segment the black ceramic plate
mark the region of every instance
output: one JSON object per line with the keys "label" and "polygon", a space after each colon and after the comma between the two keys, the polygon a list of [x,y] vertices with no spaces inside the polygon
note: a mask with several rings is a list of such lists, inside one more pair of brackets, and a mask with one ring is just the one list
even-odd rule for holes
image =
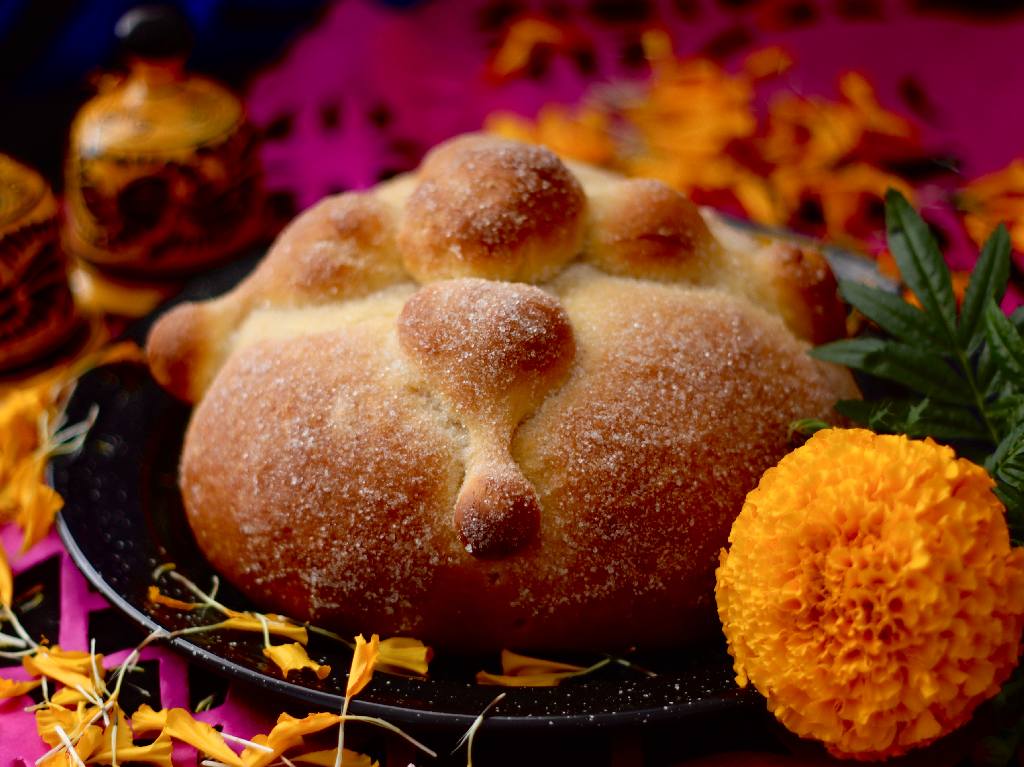
{"label": "black ceramic plate", "polygon": [[[145,629],[173,630],[214,621],[216,616],[182,612],[156,606],[146,598],[154,567],[169,561],[196,583],[209,586],[213,573],[198,550],[184,516],[176,479],[177,462],[189,409],[165,393],[141,366],[122,364],[91,371],[79,383],[67,409],[71,423],[84,418],[92,404],[99,405],[99,417],[80,453],[54,462],[52,480],[66,502],[57,524],[60,534],[77,566],[103,595]],[[618,666],[551,688],[512,688],[488,721],[488,729],[610,727],[728,713],[763,704],[754,692],[738,690],[722,640],[662,656],[637,658],[636,662],[658,673],[652,678]],[[497,658],[440,658],[433,661],[429,680],[406,679],[379,674],[353,703],[352,711],[381,716],[398,724],[466,728],[499,690],[474,684],[473,674],[484,667],[496,671]],[[221,631],[175,639],[173,645],[195,660],[227,675],[311,705],[332,710],[339,709],[350,653],[329,641],[311,637],[311,657],[326,659],[336,671],[322,682],[307,670],[285,681],[264,656],[259,635]],[[260,254],[207,274],[193,282],[176,301],[209,297],[226,291],[254,266]],[[246,609],[248,601],[224,583],[219,598],[230,607]],[[153,318],[139,324],[131,334],[141,343]]]}

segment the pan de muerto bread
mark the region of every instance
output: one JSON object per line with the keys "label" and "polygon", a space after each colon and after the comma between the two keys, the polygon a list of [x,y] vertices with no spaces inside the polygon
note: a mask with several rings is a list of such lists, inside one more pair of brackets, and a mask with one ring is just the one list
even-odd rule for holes
{"label": "pan de muerto bread", "polygon": [[181,458],[181,487],[189,521],[209,561],[261,606],[342,630],[410,635],[452,649],[612,648],[677,645],[713,625],[713,569],[744,496],[787,450],[787,424],[799,417],[827,417],[836,398],[857,396],[849,373],[808,358],[807,345],[843,334],[843,316],[831,274],[818,254],[739,232],[658,182],[631,179],[562,161],[546,149],[470,134],[431,151],[418,171],[367,191],[330,197],[295,219],[250,277],[223,298],[174,308],[155,325],[147,346],[154,376],[173,393],[196,404]]}

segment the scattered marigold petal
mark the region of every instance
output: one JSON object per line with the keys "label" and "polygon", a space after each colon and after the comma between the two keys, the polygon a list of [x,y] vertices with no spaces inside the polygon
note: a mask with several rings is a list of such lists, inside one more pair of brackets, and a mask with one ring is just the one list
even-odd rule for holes
{"label": "scattered marigold petal", "polygon": [[41,683],[41,679],[25,680],[13,680],[0,677],[0,699],[18,697],[38,687]]}
{"label": "scattered marigold petal", "polygon": [[[280,620],[272,620],[268,615],[265,622],[267,631],[273,635],[283,636],[304,645],[308,643],[308,632],[304,626],[287,623]],[[264,633],[264,622],[254,616],[243,614],[237,614],[223,621],[222,628],[259,633]]]}
{"label": "scattered marigold petal", "polygon": [[793,60],[789,53],[779,46],[770,46],[753,52],[747,56],[743,63],[743,71],[747,76],[757,80],[778,76],[789,70],[793,64]]}
{"label": "scattered marigold petal", "polygon": [[298,643],[283,645],[275,645],[264,648],[263,654],[277,665],[286,678],[290,671],[294,671],[306,668],[311,669],[319,679],[325,679],[331,672],[331,666],[315,662],[308,655],[304,647]]}
{"label": "scattered marigold petal", "polygon": [[186,743],[204,752],[216,760],[235,767],[242,767],[242,760],[226,744],[222,736],[212,727],[206,723],[195,720],[187,710],[180,708],[174,708],[156,711],[144,704],[132,715],[132,728],[137,735],[157,730],[174,740]]}
{"label": "scattered marigold petal", "polygon": [[[141,763],[153,765],[157,767],[174,767],[172,762],[173,742],[168,735],[162,733],[153,742],[147,745],[133,745],[123,748],[118,744],[117,751],[118,764],[133,763]],[[86,761],[87,764],[109,765],[113,756],[108,739],[105,745]]]}
{"label": "scattered marigold petal", "polygon": [[751,682],[763,693],[776,717],[797,734],[822,740],[834,754],[866,759],[887,758],[927,743],[965,723],[979,703],[995,695],[1018,661],[1024,624],[1024,548],[1011,548],[1002,505],[992,493],[993,481],[983,469],[930,440],[911,440],[904,436],[880,436],[859,428],[822,430],[764,474],[732,527],[729,552],[722,552],[716,590],[718,609],[740,684]]}
{"label": "scattered marigold petal", "polygon": [[17,510],[14,519],[23,530],[22,553],[28,550],[48,534],[56,514],[63,505],[63,500],[57,492],[44,482],[44,470],[47,459],[44,454],[34,454],[18,465],[11,477],[10,482],[16,493]]}
{"label": "scattered marigold petal", "polygon": [[1024,252],[1024,158],[1017,158],[1001,170],[986,175],[972,181],[963,188],[957,198],[958,207],[964,212],[964,223],[970,237],[980,247],[998,223],[1004,222],[1008,225],[1014,249],[1019,252]]}
{"label": "scattered marigold petal", "polygon": [[494,674],[484,671],[478,672],[476,678],[477,684],[509,687],[556,686],[563,680],[580,674],[588,670],[585,667],[522,655],[503,649],[501,656],[503,674]]}
{"label": "scattered marigold petal", "polygon": [[[290,756],[290,761],[299,764],[308,764],[317,767],[334,767],[337,759],[337,748]],[[341,767],[379,767],[379,763],[368,756],[348,749],[343,749]]]}
{"label": "scattered marigold petal", "polygon": [[490,65],[491,73],[500,78],[508,77],[522,70],[526,67],[535,48],[540,44],[561,45],[566,41],[566,33],[558,25],[543,19],[527,17],[513,22],[507,28],[504,39],[494,56]]}
{"label": "scattered marigold petal", "polygon": [[[90,653],[77,651],[63,651],[57,645],[50,647],[39,647],[34,654],[26,656],[22,659],[23,668],[34,676],[45,676],[73,688],[79,686],[90,693],[95,693],[92,675],[93,667]],[[102,655],[96,654],[96,667],[102,670]]]}
{"label": "scattered marigold petal", "polygon": [[515,676],[566,673],[572,673],[584,671],[585,667],[573,664],[549,660],[518,654],[508,650],[502,650],[501,657],[502,670],[505,675]]}
{"label": "scattered marigold petal", "polygon": [[187,602],[162,594],[157,586],[153,585],[148,587],[147,597],[149,601],[158,604],[184,611],[188,611],[205,606],[201,603],[191,602]]}
{"label": "scattered marigold petal", "polygon": [[361,634],[355,637],[355,648],[346,686],[346,698],[350,698],[359,693],[371,680],[375,665],[378,659],[380,642],[378,634],[373,634],[368,643]]}
{"label": "scattered marigold petal", "polygon": [[260,734],[250,740],[273,750],[269,752],[247,747],[240,755],[245,767],[265,767],[273,762],[281,755],[290,749],[302,744],[304,736],[315,733],[336,725],[340,722],[340,715],[324,712],[318,712],[299,719],[285,713],[281,715],[271,732],[266,735]]}
{"label": "scattered marigold petal", "polygon": [[576,676],[578,672],[553,673],[529,675],[504,675],[492,674],[485,671],[481,671],[476,674],[476,683],[483,685],[491,685],[507,687],[552,687],[556,686],[565,679]]}
{"label": "scattered marigold petal", "polygon": [[10,608],[13,600],[13,574],[5,551],[1,541],[0,543],[0,607],[6,608]]}
{"label": "scattered marigold petal", "polygon": [[35,713],[37,732],[42,740],[52,747],[60,745],[62,741],[56,730],[58,724],[70,738],[76,737],[80,729],[88,723],[98,711],[98,707],[81,702],[71,709],[53,705],[39,709]]}
{"label": "scattered marigold petal", "polygon": [[136,735],[143,735],[164,730],[167,725],[167,709],[155,710],[147,704],[143,704],[132,714],[131,721],[131,725],[133,730]]}
{"label": "scattered marigold petal", "polygon": [[433,650],[417,639],[402,637],[393,637],[379,641],[379,653],[376,663],[376,668],[409,672],[417,675],[424,676],[428,673],[429,663],[433,656]]}
{"label": "scattered marigold petal", "polygon": [[[86,728],[74,746],[74,751],[82,761],[86,761],[101,748],[101,743],[103,735],[102,728],[95,725],[91,725]],[[72,767],[78,763],[72,759],[65,749],[55,753],[39,763],[39,767]]]}
{"label": "scattered marigold petal", "polygon": [[51,703],[68,708],[73,708],[80,702],[89,702],[89,699],[80,691],[72,687],[63,686],[50,696]]}

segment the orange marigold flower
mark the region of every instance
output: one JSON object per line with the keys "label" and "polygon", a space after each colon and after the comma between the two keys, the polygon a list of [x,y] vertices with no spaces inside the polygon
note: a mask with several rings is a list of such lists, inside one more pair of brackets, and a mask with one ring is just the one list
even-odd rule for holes
{"label": "orange marigold flower", "polygon": [[880,436],[862,429],[821,431],[764,475],[732,527],[730,551],[722,553],[716,590],[718,608],[740,685],[754,682],[779,720],[797,734],[822,740],[834,754],[862,758],[886,758],[930,742],[966,722],[977,705],[997,693],[1017,662],[1024,625],[1024,548],[1011,549],[1003,508],[991,491],[994,483],[983,469],[930,440],[918,441],[901,436]]}

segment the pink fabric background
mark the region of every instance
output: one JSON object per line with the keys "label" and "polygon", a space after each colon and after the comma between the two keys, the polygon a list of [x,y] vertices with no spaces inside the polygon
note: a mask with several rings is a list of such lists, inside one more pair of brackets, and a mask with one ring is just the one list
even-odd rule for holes
{"label": "pink fabric background", "polygon": [[[497,86],[485,75],[490,43],[496,38],[481,34],[477,20],[484,2],[428,3],[410,11],[392,10],[365,0],[351,0],[334,7],[277,62],[252,83],[247,98],[253,121],[264,127],[290,115],[291,133],[265,143],[264,156],[269,188],[291,191],[300,209],[337,189],[371,186],[383,168],[401,170],[413,165],[421,151],[452,134],[478,128],[489,111],[504,109],[531,115],[546,101],[575,103],[591,82],[644,75],[619,61],[623,35],[644,25],[611,25],[594,20],[579,4],[568,6],[568,20],[595,43],[596,74],[584,77],[569,59],[556,56],[545,79],[516,79]],[[797,62],[773,87],[834,98],[839,74],[853,68],[868,74],[884,105],[906,113],[899,87],[908,75],[919,83],[934,107],[932,117],[921,122],[927,147],[960,157],[966,179],[1000,168],[1024,151],[1021,97],[1024,86],[1024,16],[983,23],[958,16],[912,12],[905,3],[880,3],[882,19],[851,22],[835,13],[836,3],[817,3],[819,19],[805,26],[777,29],[764,2],[743,13],[722,9],[718,3],[703,0],[697,20],[685,20],[668,1],[657,3],[654,19],[671,30],[679,54],[698,52],[722,32],[741,24],[753,38],[733,59],[766,44],[782,44]],[[58,552],[61,556],[62,617],[59,641],[65,649],[87,649],[87,611],[105,606],[104,600],[90,591],[53,534],[27,555],[13,561],[18,572]],[[35,734],[34,719],[21,711],[28,698],[0,702],[0,767],[33,761],[46,750]],[[199,717],[243,738],[268,729],[286,701],[244,701],[230,691],[226,703]],[[187,705],[185,662],[176,655],[154,647],[143,656],[160,661],[161,693],[164,706]],[[963,269],[972,263],[974,250],[953,217],[940,212],[937,216],[953,238],[952,264]],[[936,187],[924,190],[923,204],[944,208],[949,190]],[[324,127],[322,107],[333,102],[341,105],[337,127]],[[13,529],[0,532],[9,553],[18,550]],[[383,104],[392,118],[376,123],[367,116]],[[179,764],[194,764],[186,750],[180,753]],[[2,676],[19,677],[20,670],[0,669]],[[108,657],[108,666],[122,660],[122,653]]]}

